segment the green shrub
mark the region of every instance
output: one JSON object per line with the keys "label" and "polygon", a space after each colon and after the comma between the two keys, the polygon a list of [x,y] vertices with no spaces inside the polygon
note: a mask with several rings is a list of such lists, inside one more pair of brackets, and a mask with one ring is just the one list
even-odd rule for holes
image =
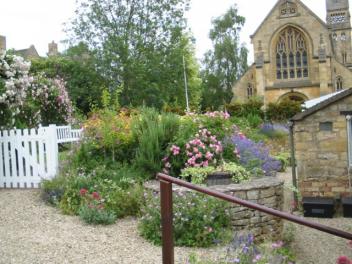
{"label": "green shrub", "polygon": [[301,104],[301,102],[289,100],[283,100],[282,102],[278,103],[269,103],[266,110],[266,115],[268,119],[272,121],[276,121],[280,122],[289,120],[291,118],[296,114],[302,111]]}
{"label": "green shrub", "polygon": [[107,225],[115,223],[116,219],[116,216],[114,212],[108,211],[104,209],[98,208],[94,206],[86,205],[84,205],[80,207],[79,211],[79,215],[82,220],[87,223],[90,224],[99,225],[97,224]]}
{"label": "green shrub", "polygon": [[273,157],[276,159],[280,161],[281,163],[281,170],[279,171],[283,172],[286,171],[287,167],[289,166],[291,162],[291,158],[290,153],[289,153],[283,152],[285,153],[281,153],[278,155]]}
{"label": "green shrub", "polygon": [[[230,227],[229,204],[207,196],[191,193],[186,194],[174,193],[174,240],[176,246],[205,247],[213,245],[214,241],[226,239],[226,232]],[[150,194],[146,196],[146,204],[142,210],[142,218],[139,227],[140,234],[145,238],[157,245],[161,245],[161,232],[160,199]]]}
{"label": "green shrub", "polygon": [[264,113],[262,109],[262,108],[264,104],[262,99],[257,97],[252,97],[254,98],[251,98],[247,101],[243,103],[236,102],[231,104],[226,105],[226,108],[228,112],[229,112],[231,116],[240,117],[246,117],[249,115],[258,116],[262,118],[264,117]]}
{"label": "green shrub", "polygon": [[42,192],[41,191],[41,196],[44,201],[52,205],[58,205],[61,199],[64,194],[65,190],[66,179],[65,178],[61,176],[62,177],[56,177],[51,180],[43,180],[41,184],[41,188]]}
{"label": "green shrub", "polygon": [[110,201],[106,203],[106,207],[116,213],[117,218],[122,218],[128,216],[138,216],[140,213],[141,207],[143,204],[143,189],[140,185],[136,185],[129,188],[125,190],[121,190],[113,192],[109,196]]}
{"label": "green shrub", "polygon": [[137,146],[136,156],[134,162],[135,166],[144,172],[144,177],[148,179],[153,177],[155,173],[161,171],[162,167],[162,159],[167,146],[172,140],[177,132],[179,127],[179,118],[175,114],[167,113],[163,113],[160,115],[156,110],[152,109],[144,108],[140,116],[134,119],[133,132],[134,137],[137,142]]}

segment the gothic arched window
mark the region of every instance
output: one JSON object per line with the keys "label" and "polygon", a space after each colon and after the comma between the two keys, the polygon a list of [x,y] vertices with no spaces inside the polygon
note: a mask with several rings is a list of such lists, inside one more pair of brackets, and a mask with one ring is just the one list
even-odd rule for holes
{"label": "gothic arched window", "polygon": [[341,76],[337,76],[335,81],[335,85],[336,91],[339,91],[343,89],[343,80]]}
{"label": "gothic arched window", "polygon": [[307,78],[309,74],[308,71],[308,57],[307,46],[305,38],[303,34],[298,30],[292,27],[288,27],[279,33],[279,37],[277,41],[276,48],[276,66],[277,68],[276,73],[277,79],[288,79]]}

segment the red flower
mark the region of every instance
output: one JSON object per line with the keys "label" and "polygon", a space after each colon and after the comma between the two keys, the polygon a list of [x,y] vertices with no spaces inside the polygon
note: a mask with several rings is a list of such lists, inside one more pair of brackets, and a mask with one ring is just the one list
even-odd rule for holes
{"label": "red flower", "polygon": [[82,188],[80,191],[80,195],[83,196],[88,192],[87,189]]}
{"label": "red flower", "polygon": [[93,198],[97,200],[101,199],[100,198],[100,194],[99,196],[98,192],[93,192],[92,195]]}
{"label": "red flower", "polygon": [[337,261],[337,264],[351,264],[351,262],[347,256],[340,256]]}

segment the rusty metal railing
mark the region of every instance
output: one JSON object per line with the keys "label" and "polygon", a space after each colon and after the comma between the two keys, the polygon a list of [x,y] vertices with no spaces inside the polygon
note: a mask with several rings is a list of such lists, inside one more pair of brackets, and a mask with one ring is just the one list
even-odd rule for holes
{"label": "rusty metal railing", "polygon": [[173,214],[172,209],[173,205],[172,196],[172,183],[201,193],[203,193],[226,201],[237,204],[272,215],[289,221],[321,231],[332,235],[350,240],[352,240],[352,234],[344,231],[320,224],[308,221],[301,217],[296,216],[250,202],[216,191],[189,183],[179,179],[161,173],[156,176],[160,181],[161,211],[162,237],[162,254],[163,264],[174,264],[174,255],[173,232]]}

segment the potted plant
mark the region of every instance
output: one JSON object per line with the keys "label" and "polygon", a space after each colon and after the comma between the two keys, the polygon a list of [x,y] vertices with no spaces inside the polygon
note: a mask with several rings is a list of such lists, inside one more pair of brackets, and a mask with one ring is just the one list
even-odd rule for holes
{"label": "potted plant", "polygon": [[232,162],[226,163],[224,162],[221,166],[215,167],[211,166],[203,167],[188,167],[182,170],[181,175],[182,178],[192,182],[196,184],[205,184],[209,186],[214,185],[224,185],[234,183],[240,183],[241,181],[248,180],[250,176],[250,174],[245,168],[238,164]]}

